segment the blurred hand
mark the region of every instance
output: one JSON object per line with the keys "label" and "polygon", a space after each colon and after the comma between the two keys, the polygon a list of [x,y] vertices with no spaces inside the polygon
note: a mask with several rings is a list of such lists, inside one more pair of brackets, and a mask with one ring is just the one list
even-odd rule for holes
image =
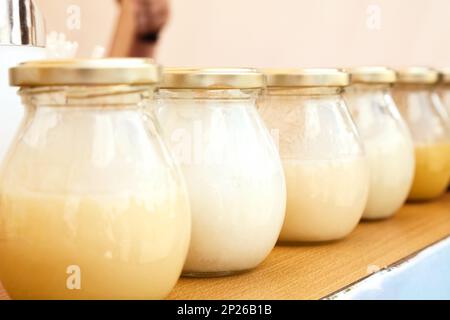
{"label": "blurred hand", "polygon": [[148,34],[154,33],[158,33],[164,26],[168,22],[169,14],[170,10],[168,0],[122,0],[123,4],[129,5],[134,14],[136,26],[136,31],[138,36],[144,36]]}
{"label": "blurred hand", "polygon": [[155,48],[158,41],[160,31],[164,27],[168,20],[170,11],[169,4],[169,0],[117,0],[121,5],[121,13],[117,24],[115,33],[109,55],[115,57],[153,57],[155,53]]}

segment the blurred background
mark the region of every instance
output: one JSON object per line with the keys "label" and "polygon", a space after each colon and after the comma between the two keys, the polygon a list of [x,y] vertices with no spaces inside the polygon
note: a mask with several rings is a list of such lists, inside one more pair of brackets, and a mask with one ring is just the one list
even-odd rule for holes
{"label": "blurred background", "polygon": [[[450,1],[446,0],[168,0],[171,9],[168,23],[161,34],[156,53],[157,60],[165,65],[282,67],[293,66],[348,66],[374,64],[397,66],[414,64],[441,67],[450,65],[450,25],[449,21]],[[99,54],[103,47],[107,56],[120,11],[119,2],[114,0],[36,0],[47,20],[47,31],[63,32],[67,39],[78,44],[76,56],[85,57]],[[74,22],[74,17],[80,17],[79,22]]]}

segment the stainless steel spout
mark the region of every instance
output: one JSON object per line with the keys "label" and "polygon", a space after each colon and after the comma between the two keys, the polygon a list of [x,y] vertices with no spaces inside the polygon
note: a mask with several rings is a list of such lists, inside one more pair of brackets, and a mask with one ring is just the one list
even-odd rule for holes
{"label": "stainless steel spout", "polygon": [[45,40],[46,36],[44,19],[39,10],[34,0],[0,0],[0,45],[30,46],[41,47],[45,47]]}

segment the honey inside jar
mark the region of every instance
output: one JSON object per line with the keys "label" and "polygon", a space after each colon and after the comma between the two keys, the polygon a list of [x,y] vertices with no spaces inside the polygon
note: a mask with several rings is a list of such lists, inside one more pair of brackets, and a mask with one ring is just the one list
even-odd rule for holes
{"label": "honey inside jar", "polygon": [[269,254],[275,246],[285,216],[286,196],[284,173],[280,159],[274,144],[256,109],[256,101],[264,84],[264,75],[257,70],[244,68],[166,68],[163,73],[163,80],[156,95],[155,110],[166,140],[179,162],[186,181],[191,206],[192,220],[192,236],[189,250],[183,272],[183,276],[198,277],[227,276],[248,271],[257,267]]}
{"label": "honey inside jar", "polygon": [[[368,196],[370,179],[368,159],[364,151],[363,145],[344,100],[342,96],[343,88],[348,86],[350,78],[348,73],[337,69],[265,69],[269,89],[260,102],[259,112],[271,132],[276,133],[275,140],[278,145],[286,179],[287,193],[287,202],[286,215],[279,239],[280,243],[298,244],[305,242],[319,242],[339,240],[344,238],[352,232],[362,217]],[[346,187],[342,187],[344,180]]]}
{"label": "honey inside jar", "polygon": [[0,177],[0,280],[11,298],[16,299],[161,299],[167,296],[180,276],[190,241],[190,207],[183,178],[158,132],[158,125],[144,106],[144,97],[151,96],[159,75],[156,66],[144,59],[96,59],[90,60],[29,62],[12,69],[12,83],[21,87],[19,93],[25,107],[25,118],[4,162]]}
{"label": "honey inside jar", "polygon": [[127,196],[57,195],[20,192],[2,193],[0,204],[1,218],[0,223],[1,234],[7,235],[8,241],[0,238],[0,255],[2,259],[0,270],[0,278],[11,297],[18,299],[106,299],[132,298],[137,299],[155,299],[168,294],[178,277],[183,261],[180,257],[186,253],[186,244],[179,240],[180,232],[189,221],[178,218],[177,213],[184,210],[182,202],[178,203],[172,208],[163,205],[170,199],[160,199],[159,203],[152,202],[150,194],[137,197]]}
{"label": "honey inside jar", "polygon": [[450,143],[440,144],[425,146],[417,146],[415,151],[416,159],[416,163],[415,176],[412,188],[410,192],[409,199],[414,200],[420,200],[438,197],[439,196],[444,193],[447,188],[450,175]]}
{"label": "honey inside jar", "polygon": [[[330,238],[337,239],[343,238],[348,234],[348,230],[352,230],[358,222],[362,211],[366,203],[368,185],[367,187],[368,174],[366,158],[356,156],[352,158],[333,160],[310,161],[304,160],[284,160],[283,164],[286,175],[287,190],[302,190],[302,197],[293,192],[288,193],[286,216],[284,227],[279,238],[284,242],[319,241],[326,241]],[[340,187],[343,180],[354,187],[349,190]],[[317,181],[323,182],[319,185]],[[312,212],[318,214],[310,214]]]}
{"label": "honey inside jar", "polygon": [[439,79],[439,73],[434,69],[423,67],[411,67],[398,71],[398,82],[394,88],[394,97],[401,113],[407,123],[414,141],[416,164],[414,181],[408,199],[415,201],[433,200],[442,195],[447,188],[450,178],[450,121],[437,91],[436,85]]}
{"label": "honey inside jar", "polygon": [[352,76],[352,85],[345,92],[345,98],[364,145],[369,162],[370,174],[369,196],[363,216],[364,220],[373,220],[389,218],[396,214],[405,202],[407,198],[412,185],[415,167],[414,145],[406,124],[399,114],[397,107],[392,98],[391,88],[397,77],[395,71],[389,68],[376,66],[368,66],[349,69]]}

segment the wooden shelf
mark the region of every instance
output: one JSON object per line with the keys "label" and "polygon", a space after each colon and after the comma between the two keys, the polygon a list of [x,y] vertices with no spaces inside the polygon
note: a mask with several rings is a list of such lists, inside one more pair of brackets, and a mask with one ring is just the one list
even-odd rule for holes
{"label": "wooden shelf", "polygon": [[[393,219],[374,222],[362,222],[349,237],[342,241],[314,245],[294,246],[278,246],[260,267],[251,272],[231,277],[200,279],[181,278],[168,299],[316,299],[324,297],[368,275],[367,271],[376,266],[381,268],[392,264],[450,235],[450,194],[447,194],[436,202],[406,204]],[[0,299],[7,297],[4,291],[0,288]]]}
{"label": "wooden shelf", "polygon": [[387,266],[435,242],[444,238],[450,234],[450,194],[435,202],[405,205],[394,218],[376,222],[362,222],[351,235],[343,241],[316,245],[309,245],[298,247],[277,247],[261,266],[252,272],[228,278],[200,279],[181,279],[169,298],[174,299],[318,299],[334,292],[366,276],[368,267],[373,265],[380,267]]}

